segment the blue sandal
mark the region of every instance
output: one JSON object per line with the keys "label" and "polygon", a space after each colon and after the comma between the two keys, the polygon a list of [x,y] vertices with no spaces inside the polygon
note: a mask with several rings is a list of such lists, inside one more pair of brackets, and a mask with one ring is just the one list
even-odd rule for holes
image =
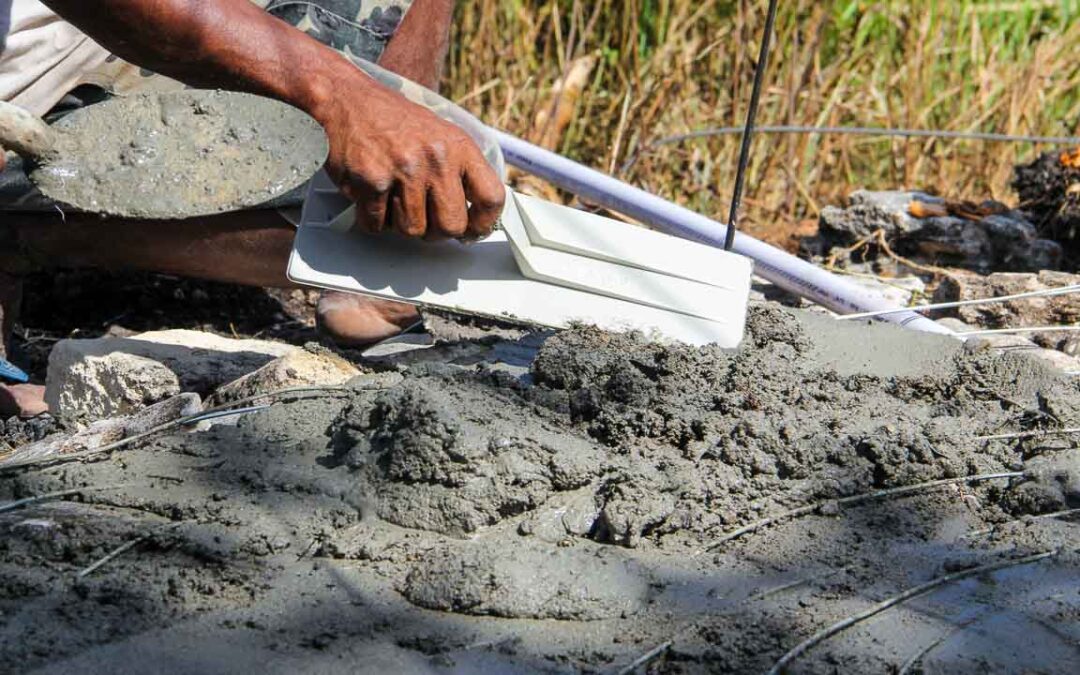
{"label": "blue sandal", "polygon": [[0,358],[0,380],[20,384],[29,382],[29,377],[24,371],[5,359]]}

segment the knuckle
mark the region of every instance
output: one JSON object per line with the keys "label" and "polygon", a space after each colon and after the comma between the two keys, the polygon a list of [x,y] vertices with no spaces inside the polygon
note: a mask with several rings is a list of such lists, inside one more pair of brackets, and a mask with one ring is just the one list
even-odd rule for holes
{"label": "knuckle", "polygon": [[486,211],[496,211],[500,210],[504,207],[506,198],[505,191],[500,190],[498,191],[493,191],[487,194],[481,195],[477,200],[477,205]]}
{"label": "knuckle", "polygon": [[426,158],[429,165],[437,172],[441,173],[448,167],[449,161],[449,151],[446,143],[441,140],[434,140],[426,147]]}
{"label": "knuckle", "polygon": [[415,149],[397,148],[390,158],[393,168],[393,173],[403,180],[410,180],[414,178],[421,172],[422,166],[422,153],[418,153]]}
{"label": "knuckle", "polygon": [[348,179],[363,190],[372,192],[381,195],[387,193],[393,186],[393,174],[384,163],[370,158],[358,158],[346,165]]}

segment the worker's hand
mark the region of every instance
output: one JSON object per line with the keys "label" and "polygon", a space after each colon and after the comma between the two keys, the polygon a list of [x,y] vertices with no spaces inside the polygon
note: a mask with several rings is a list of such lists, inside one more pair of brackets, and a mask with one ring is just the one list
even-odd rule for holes
{"label": "worker's hand", "polygon": [[346,196],[357,203],[357,226],[363,231],[374,233],[396,231],[408,237],[478,239],[490,234],[502,210],[505,198],[504,185],[471,138],[462,130],[358,72],[364,83],[342,88],[322,109],[312,113],[324,125],[331,143],[327,170]]}

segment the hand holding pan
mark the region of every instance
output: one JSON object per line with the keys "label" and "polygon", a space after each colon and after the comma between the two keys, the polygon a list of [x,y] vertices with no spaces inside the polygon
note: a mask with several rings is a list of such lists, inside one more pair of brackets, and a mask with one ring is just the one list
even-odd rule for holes
{"label": "hand holding pan", "polygon": [[15,151],[29,161],[29,178],[48,198],[80,210],[127,218],[178,219],[256,207],[304,183],[325,163],[329,143],[320,125],[305,113],[284,103],[250,94],[219,91],[187,90],[120,97],[75,111],[52,126],[17,106],[0,102],[0,146]]}

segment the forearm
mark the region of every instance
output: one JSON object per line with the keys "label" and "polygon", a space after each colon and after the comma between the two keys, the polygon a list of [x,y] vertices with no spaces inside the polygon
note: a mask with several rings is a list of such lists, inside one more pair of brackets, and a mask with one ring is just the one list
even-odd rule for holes
{"label": "forearm", "polygon": [[[409,237],[478,238],[489,235],[504,206],[505,187],[469,134],[389,88],[381,86],[336,51],[271,16],[247,0],[41,0],[108,49],[128,61],[196,86],[229,88],[270,96],[307,110],[325,128],[331,147],[325,169],[357,206],[358,227],[370,233],[393,229]],[[384,66],[434,85],[453,7],[453,0],[415,0],[403,25],[384,53]]]}
{"label": "forearm", "polygon": [[89,35],[100,44],[129,62],[198,87],[218,87],[251,92],[280,99],[315,114],[332,101],[335,91],[344,86],[357,87],[372,85],[340,54],[268,14],[248,0],[42,0],[45,4]]}

